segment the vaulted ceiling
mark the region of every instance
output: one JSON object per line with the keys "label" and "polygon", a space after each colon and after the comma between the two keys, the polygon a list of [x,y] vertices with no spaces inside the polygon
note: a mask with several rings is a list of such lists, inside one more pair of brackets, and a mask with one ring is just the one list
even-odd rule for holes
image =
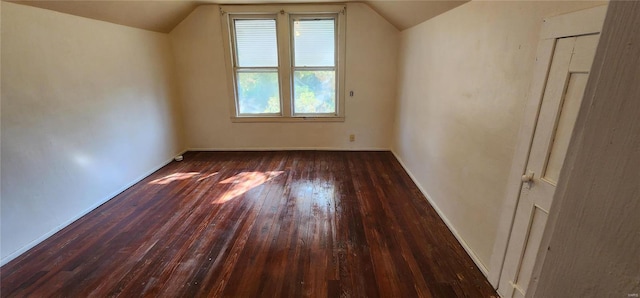
{"label": "vaulted ceiling", "polygon": [[[143,0],[133,1],[122,0],[108,1],[95,0],[53,1],[8,0],[12,2],[43,8],[80,16],[114,23],[154,31],[168,33],[199,5],[208,4],[241,4],[264,3],[297,3],[320,2],[316,0],[199,0],[167,0],[147,1]],[[414,1],[406,0],[384,1],[373,0],[363,1],[349,0],[343,1],[330,0],[321,2],[361,2],[370,6],[397,28],[402,30],[413,26],[469,1],[467,0],[428,0]]]}

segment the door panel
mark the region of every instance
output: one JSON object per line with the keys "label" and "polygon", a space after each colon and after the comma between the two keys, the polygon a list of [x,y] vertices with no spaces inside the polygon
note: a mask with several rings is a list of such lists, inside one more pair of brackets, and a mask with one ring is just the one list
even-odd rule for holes
{"label": "door panel", "polygon": [[[548,212],[533,205],[533,211],[531,217],[531,222],[528,233],[527,240],[524,250],[522,261],[516,279],[516,283],[519,288],[526,289],[529,283],[535,262],[535,257],[538,250],[538,245],[541,241],[544,228],[547,220]],[[519,291],[524,295],[524,291],[517,289]]]}
{"label": "door panel", "polygon": [[583,96],[598,40],[599,35],[587,35],[583,36],[557,39],[535,129],[526,168],[527,176],[523,176],[523,182],[517,207],[498,290],[503,297],[525,296],[530,282],[536,257],[539,249],[558,178],[562,167],[577,115]]}
{"label": "door panel", "polygon": [[576,120],[588,78],[588,73],[572,73],[570,77],[565,97],[562,106],[551,148],[549,158],[546,164],[546,168],[543,177],[547,181],[555,186],[557,182],[561,168],[563,164],[574,124]]}
{"label": "door panel", "polygon": [[587,73],[590,71],[593,60],[595,56],[596,49],[599,39],[599,34],[594,35],[580,36],[576,41],[574,52],[571,62],[569,70],[573,73],[580,72]]}
{"label": "door panel", "polygon": [[532,181],[524,184],[521,193],[521,199],[526,198],[538,198],[538,203],[543,209],[548,210],[551,202],[550,198],[553,194],[555,189],[555,185],[544,179],[542,179],[540,174],[545,172],[546,161],[549,155],[549,148],[551,148],[554,134],[554,129],[561,113],[560,109],[570,77],[569,69],[577,37],[559,39],[556,46],[544,95],[531,149],[529,160],[527,164],[527,170],[534,172],[534,177]]}

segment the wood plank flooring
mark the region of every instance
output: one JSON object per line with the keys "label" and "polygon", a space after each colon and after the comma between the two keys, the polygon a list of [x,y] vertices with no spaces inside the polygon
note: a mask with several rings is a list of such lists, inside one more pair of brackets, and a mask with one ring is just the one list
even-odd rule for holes
{"label": "wood plank flooring", "polygon": [[303,297],[497,297],[496,293],[390,152],[356,152],[291,151],[287,152],[188,152],[182,162],[172,162],[0,269],[1,297],[99,297],[110,296],[133,297]]}

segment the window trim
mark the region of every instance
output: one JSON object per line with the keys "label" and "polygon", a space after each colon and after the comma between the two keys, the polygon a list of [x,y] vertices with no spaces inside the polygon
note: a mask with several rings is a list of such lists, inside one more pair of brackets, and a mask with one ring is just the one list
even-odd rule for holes
{"label": "window trim", "polygon": [[[342,122],[345,118],[345,63],[346,53],[345,49],[346,41],[346,4],[337,5],[333,4],[325,5],[302,5],[221,5],[220,10],[224,42],[225,62],[228,77],[227,82],[229,97],[230,116],[232,122]],[[293,21],[292,17],[305,17],[305,15],[319,17],[335,17],[336,23],[336,63],[335,67],[336,77],[336,114],[293,114],[293,75],[294,67],[292,49],[293,51],[293,37],[291,33]],[[278,69],[281,106],[280,114],[240,114],[237,100],[235,59],[234,54],[235,40],[232,31],[234,19],[239,18],[262,17],[266,18],[276,15],[276,26],[278,50]]]}

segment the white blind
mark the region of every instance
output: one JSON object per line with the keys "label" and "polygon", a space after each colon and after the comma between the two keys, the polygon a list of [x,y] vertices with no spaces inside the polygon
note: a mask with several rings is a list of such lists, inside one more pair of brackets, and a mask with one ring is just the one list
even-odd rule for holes
{"label": "white blind", "polygon": [[295,66],[300,67],[308,66],[309,67],[328,67],[335,66],[335,19],[302,19],[294,21],[294,33]]}
{"label": "white blind", "polygon": [[242,20],[237,19],[234,21],[236,42],[237,62],[239,67],[278,67],[277,43],[276,26],[276,21],[272,19]]}

